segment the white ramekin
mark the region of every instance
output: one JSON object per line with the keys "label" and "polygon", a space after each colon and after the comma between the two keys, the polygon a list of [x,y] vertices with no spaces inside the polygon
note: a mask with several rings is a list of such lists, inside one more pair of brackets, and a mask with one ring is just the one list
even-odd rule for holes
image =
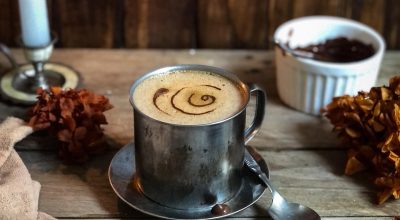
{"label": "white ramekin", "polygon": [[355,21],[338,17],[324,16],[310,16],[291,20],[278,27],[274,34],[274,38],[275,42],[280,42],[284,44],[288,44],[290,48],[302,47],[318,43],[324,42],[325,40],[343,36],[352,39],[357,39],[367,44],[372,44],[375,50],[375,54],[368,58],[360,61],[345,63],[338,63],[319,61],[311,59],[295,57],[283,52],[282,49],[276,46],[275,51],[277,71],[277,86],[280,97],[286,104],[298,110],[315,115],[320,115],[320,109],[332,101],[333,97],[346,94],[350,95],[354,95],[359,91],[367,91],[375,84],[385,49],[385,44],[383,39],[376,31],[365,25]]}

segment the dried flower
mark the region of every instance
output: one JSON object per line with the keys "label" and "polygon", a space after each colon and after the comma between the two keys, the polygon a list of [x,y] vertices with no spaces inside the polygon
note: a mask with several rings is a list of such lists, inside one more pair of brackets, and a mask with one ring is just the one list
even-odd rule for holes
{"label": "dried flower", "polygon": [[334,126],[334,130],[345,144],[349,147],[348,154],[348,158],[345,170],[345,175],[350,175],[363,170],[368,170],[373,171],[375,178],[374,182],[381,190],[378,194],[378,203],[382,204],[391,196],[396,199],[400,199],[400,93],[400,75],[390,79],[389,86],[374,87],[368,92],[359,92],[357,96],[352,97],[347,95],[339,97],[335,97],[331,103],[326,106],[322,111]]}
{"label": "dried flower", "polygon": [[98,143],[102,140],[103,134],[102,130],[100,126],[107,123],[106,119],[103,112],[113,107],[106,97],[92,93],[86,90],[74,90],[72,89],[64,91],[58,87],[53,87],[48,91],[41,89],[38,90],[38,100],[31,110],[29,124],[36,130],[49,129],[51,133],[62,143],[59,149],[60,156],[65,160],[71,162],[82,162],[88,159],[90,155],[100,150]]}

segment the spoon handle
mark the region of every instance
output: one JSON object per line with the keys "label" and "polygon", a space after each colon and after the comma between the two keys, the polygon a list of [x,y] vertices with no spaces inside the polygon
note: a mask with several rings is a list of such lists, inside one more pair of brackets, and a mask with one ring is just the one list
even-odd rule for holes
{"label": "spoon handle", "polygon": [[291,48],[287,45],[278,41],[277,40],[274,44],[286,53],[295,57],[305,58],[309,59],[313,59],[316,58],[315,54],[314,54],[310,52],[305,51],[297,50]]}
{"label": "spoon handle", "polygon": [[248,168],[258,176],[268,188],[271,192],[273,197],[274,197],[277,195],[280,197],[282,197],[276,190],[275,188],[269,180],[269,179],[266,175],[261,169],[258,163],[257,162],[249,152],[246,148],[245,150],[244,161]]}

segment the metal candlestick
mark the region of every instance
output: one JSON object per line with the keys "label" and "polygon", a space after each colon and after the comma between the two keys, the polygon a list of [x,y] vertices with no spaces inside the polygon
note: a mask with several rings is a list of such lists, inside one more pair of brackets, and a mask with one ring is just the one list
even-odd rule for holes
{"label": "metal candlestick", "polygon": [[53,34],[52,41],[47,45],[40,47],[28,47],[21,42],[26,60],[30,63],[26,64],[18,65],[8,49],[4,45],[0,45],[1,52],[3,52],[9,60],[13,67],[8,72],[4,74],[0,80],[0,92],[3,97],[13,102],[23,104],[33,104],[36,100],[37,95],[36,94],[37,89],[40,88],[47,90],[51,87],[56,86],[66,89],[70,88],[73,89],[78,86],[80,79],[78,72],[71,68],[62,64],[49,62],[48,61],[53,50],[53,46],[57,39]]}

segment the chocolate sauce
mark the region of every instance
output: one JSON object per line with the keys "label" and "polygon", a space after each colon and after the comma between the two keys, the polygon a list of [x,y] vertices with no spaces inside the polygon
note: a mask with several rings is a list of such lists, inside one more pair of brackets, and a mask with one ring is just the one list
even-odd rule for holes
{"label": "chocolate sauce", "polygon": [[229,213],[230,211],[230,209],[228,205],[224,204],[216,204],[216,206],[215,204],[211,210],[211,213],[214,215],[224,215]]}
{"label": "chocolate sauce", "polygon": [[358,40],[354,39],[349,39],[345,37],[337,37],[339,38],[330,39],[322,43],[308,46],[295,48],[294,50],[299,51],[303,51],[312,53],[315,57],[312,59],[330,62],[334,62],[343,63],[357,61],[365,59],[372,56],[376,52],[371,44],[366,44]]}
{"label": "chocolate sauce", "polygon": [[169,114],[158,107],[157,102],[158,97],[164,94],[169,92],[169,89],[163,88],[161,88],[157,90],[153,96],[153,103],[156,108],[162,112],[166,114]]}
{"label": "chocolate sauce", "polygon": [[204,104],[196,104],[192,102],[192,97],[196,94],[192,93],[189,97],[188,99],[188,103],[193,106],[198,107],[202,107],[210,105],[214,103],[216,99],[214,96],[209,95],[205,95],[201,96],[201,100],[204,101],[208,101],[210,99],[212,100],[208,103]]}
{"label": "chocolate sauce", "polygon": [[[192,93],[187,100],[189,104],[195,107],[203,107],[211,105],[216,101],[216,97],[215,97],[211,95],[202,95],[201,98],[202,101],[206,101],[211,100],[210,102],[203,104],[194,104],[192,101],[192,97],[196,94]],[[174,102],[175,97],[183,90],[188,88],[187,87],[183,87],[174,94],[171,99],[171,104],[173,108],[185,114],[192,115],[202,115],[207,114],[214,111],[216,109],[214,109],[207,111],[198,113],[188,112],[176,106]],[[221,89],[215,86],[209,85],[202,85],[200,86],[205,86],[219,90],[221,90]]]}
{"label": "chocolate sauce", "polygon": [[175,97],[184,89],[186,89],[186,87],[183,88],[179,90],[172,96],[171,100],[171,104],[173,107],[174,108],[179,111],[185,114],[192,115],[201,115],[209,113],[215,110],[215,109],[209,111],[198,113],[193,113],[185,111],[182,109],[177,107],[174,102]]}
{"label": "chocolate sauce", "polygon": [[[211,95],[205,94],[200,97],[201,101],[206,102],[203,104],[195,104],[192,100],[192,99],[195,94],[196,93],[191,93],[187,100],[187,101],[189,105],[196,107],[203,107],[211,105],[215,103],[216,99],[216,97]],[[204,112],[196,113],[188,112],[178,107],[174,102],[175,97],[183,91],[183,90],[188,88],[189,87],[184,87],[180,89],[172,96],[170,101],[173,108],[185,114],[192,115],[201,115],[209,113],[214,111],[216,109],[209,110]],[[156,108],[162,112],[169,115],[169,114],[160,108],[157,103],[157,99],[161,96],[169,92],[170,90],[166,88],[161,88],[157,90],[153,96],[153,103]],[[211,85],[201,85],[199,86],[204,86],[212,88],[217,90],[221,90],[221,88]]]}
{"label": "chocolate sauce", "polygon": [[206,84],[201,86],[205,86],[213,88],[219,90],[221,90],[221,88],[211,85]]}

